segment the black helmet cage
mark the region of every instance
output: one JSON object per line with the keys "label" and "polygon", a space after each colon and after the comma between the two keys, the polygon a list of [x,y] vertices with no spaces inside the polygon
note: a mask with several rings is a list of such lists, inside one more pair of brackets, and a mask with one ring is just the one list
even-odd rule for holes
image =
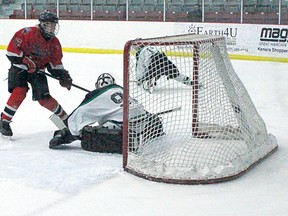
{"label": "black helmet cage", "polygon": [[43,32],[45,37],[50,38],[52,38],[56,36],[59,30],[59,25],[58,23],[59,19],[56,14],[53,13],[48,11],[44,11],[46,12],[41,13],[39,17],[40,24],[40,28],[41,28]]}
{"label": "black helmet cage", "polygon": [[95,88],[97,89],[100,88],[113,84],[115,84],[115,80],[113,76],[111,74],[107,73],[104,73],[100,75],[99,76],[95,84]]}

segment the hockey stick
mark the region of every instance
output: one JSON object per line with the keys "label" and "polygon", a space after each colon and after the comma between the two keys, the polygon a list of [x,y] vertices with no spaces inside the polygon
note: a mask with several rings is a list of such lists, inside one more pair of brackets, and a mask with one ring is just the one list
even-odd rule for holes
{"label": "hockey stick", "polygon": [[[44,71],[39,71],[39,73],[43,74],[57,80],[59,80],[59,79]],[[89,92],[90,92],[90,91],[82,87],[72,83],[72,87],[73,86],[84,91]]]}
{"label": "hockey stick", "polygon": [[160,115],[172,112],[181,110],[181,107],[176,107],[178,108],[173,108],[169,110],[164,111],[156,113],[154,114],[159,115]]}
{"label": "hockey stick", "polygon": [[[156,113],[153,114],[155,115],[161,115],[166,114],[172,112],[181,110],[181,107],[176,107],[178,108],[174,108],[167,110]],[[130,121],[137,121],[147,118],[147,115],[145,114],[141,114],[143,115],[136,116],[131,118]]]}
{"label": "hockey stick", "polygon": [[[56,114],[52,114],[49,118],[59,130],[60,130],[66,127],[66,126],[63,122]],[[178,108],[174,108],[160,112],[156,113],[156,115],[161,115],[166,114],[172,112],[181,110],[181,107],[176,107]],[[134,121],[138,121],[142,119],[145,119],[147,117],[146,114],[144,115],[142,115],[134,117],[131,119],[130,120]]]}

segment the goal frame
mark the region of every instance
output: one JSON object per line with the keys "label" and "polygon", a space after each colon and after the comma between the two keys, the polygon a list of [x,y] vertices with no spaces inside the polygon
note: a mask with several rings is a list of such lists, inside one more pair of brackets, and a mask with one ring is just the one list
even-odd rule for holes
{"label": "goal frame", "polygon": [[[183,179],[161,178],[150,176],[135,170],[127,166],[128,160],[128,128],[129,122],[128,115],[129,109],[128,111],[129,85],[129,69],[130,50],[132,45],[134,44],[135,40],[130,40],[124,45],[123,62],[123,87],[124,89],[123,102],[123,165],[124,171],[145,179],[157,182],[169,183],[174,184],[188,184],[192,185],[197,184],[206,184],[217,183],[235,179],[241,176],[277,150],[278,146],[277,146],[271,151],[263,157],[253,163],[246,169],[236,174],[230,176],[226,176],[222,178],[208,179],[191,179],[187,180]],[[193,94],[192,99],[192,105],[191,109],[193,110],[192,129],[192,133],[194,137],[199,138],[208,138],[209,136],[207,133],[198,131],[198,93],[200,84],[198,79],[199,63],[199,43],[207,40],[211,41],[212,40],[216,42],[219,40],[223,40],[223,37],[216,37],[212,39],[210,38],[204,39],[199,36],[199,41],[194,41],[188,42],[188,44],[194,46],[193,53],[193,62],[194,60],[193,69],[193,80],[194,84],[192,87]],[[187,41],[169,41],[161,42],[161,39],[166,39],[170,37],[168,36],[164,37],[148,38],[149,42],[145,42],[146,39],[144,39],[140,42],[145,46],[151,44],[151,41],[153,41],[153,45],[157,46],[178,45],[187,45],[187,44]],[[184,37],[192,34],[184,34],[182,35],[170,36],[174,38],[174,39],[178,37]]]}

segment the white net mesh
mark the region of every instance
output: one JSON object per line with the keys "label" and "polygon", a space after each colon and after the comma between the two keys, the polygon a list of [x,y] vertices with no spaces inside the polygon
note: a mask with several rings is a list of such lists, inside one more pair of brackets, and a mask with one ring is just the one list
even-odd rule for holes
{"label": "white net mesh", "polygon": [[[124,134],[128,139],[127,147],[126,164],[124,164],[126,170],[149,179],[179,183],[184,182],[208,182],[219,181],[236,176],[246,170],[251,166],[277,148],[277,139],[272,135],[267,133],[265,124],[255,108],[243,84],[234,71],[226,50],[226,43],[224,37],[197,35],[191,35],[135,40],[128,43],[128,48],[124,54],[127,67],[124,74],[126,94],[135,99],[143,105],[146,111],[152,114],[150,119],[146,118],[141,120],[128,119],[129,123]],[[124,115],[129,116],[129,105],[127,101],[123,103],[128,109]],[[168,113],[160,113],[168,110]]]}

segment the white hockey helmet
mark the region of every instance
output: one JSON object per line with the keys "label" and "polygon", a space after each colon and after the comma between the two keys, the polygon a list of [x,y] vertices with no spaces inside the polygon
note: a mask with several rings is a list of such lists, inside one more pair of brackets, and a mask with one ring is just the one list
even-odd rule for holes
{"label": "white hockey helmet", "polygon": [[95,84],[95,88],[97,89],[100,88],[113,84],[115,84],[115,80],[114,78],[111,74],[107,73],[104,73],[100,75],[97,80]]}

